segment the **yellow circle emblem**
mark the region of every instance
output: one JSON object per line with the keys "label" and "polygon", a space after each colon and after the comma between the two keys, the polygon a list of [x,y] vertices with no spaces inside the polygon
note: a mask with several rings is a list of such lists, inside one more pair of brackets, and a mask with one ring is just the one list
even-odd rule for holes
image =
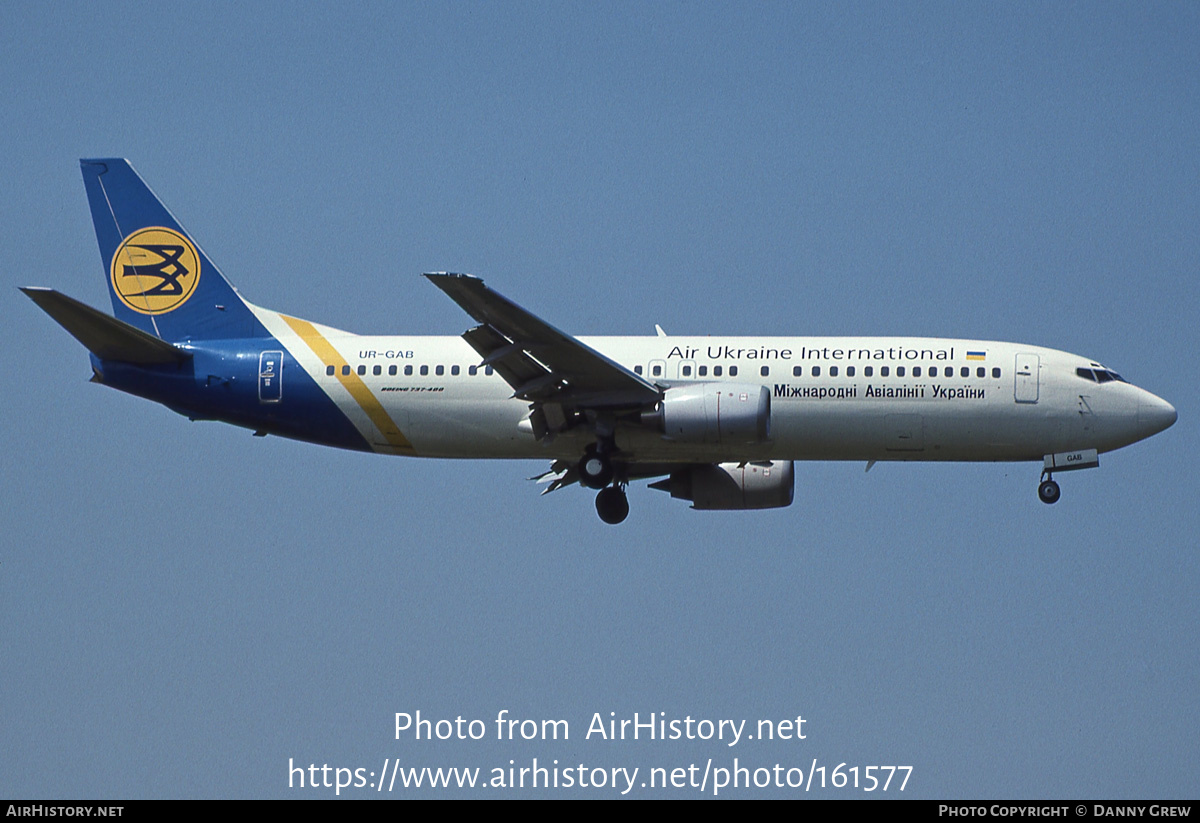
{"label": "yellow circle emblem", "polygon": [[142,314],[157,315],[175,310],[185,303],[196,289],[200,276],[200,259],[195,247],[185,236],[175,230],[159,227],[139,229],[124,239],[113,256],[111,263],[111,281],[114,291],[123,303],[131,309]]}

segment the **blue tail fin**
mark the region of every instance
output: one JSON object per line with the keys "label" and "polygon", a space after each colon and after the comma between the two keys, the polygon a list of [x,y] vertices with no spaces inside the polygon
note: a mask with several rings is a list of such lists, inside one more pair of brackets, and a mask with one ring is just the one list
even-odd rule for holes
{"label": "blue tail fin", "polygon": [[116,317],[166,341],[238,338],[265,336],[266,332],[234,289],[184,229],[125,159],[81,159],[81,167],[101,256]]}

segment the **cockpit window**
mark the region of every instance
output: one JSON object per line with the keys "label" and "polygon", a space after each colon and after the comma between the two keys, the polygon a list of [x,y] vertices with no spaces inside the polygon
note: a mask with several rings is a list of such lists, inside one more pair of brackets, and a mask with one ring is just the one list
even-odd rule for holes
{"label": "cockpit window", "polygon": [[1102,383],[1113,381],[1126,382],[1120,375],[1110,370],[1100,368],[1094,369],[1080,368],[1076,369],[1076,375],[1093,382]]}

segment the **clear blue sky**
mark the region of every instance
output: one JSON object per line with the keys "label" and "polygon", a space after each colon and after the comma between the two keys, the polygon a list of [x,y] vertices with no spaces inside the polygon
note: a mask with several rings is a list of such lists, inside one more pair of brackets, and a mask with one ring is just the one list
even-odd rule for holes
{"label": "clear blue sky", "polygon": [[[912,765],[906,797],[1194,797],[1200,765],[1196,381],[1191,368],[1200,302],[1200,7],[1187,3],[653,4],[9,4],[0,5],[0,138],[9,161],[0,204],[2,512],[0,516],[0,797],[327,796],[288,789],[288,761],[378,770],[387,756],[415,766],[578,765],[593,767],[765,766]],[[1178,407],[1179,423],[1156,438],[1102,458],[1101,470],[1065,476],[1059,505],[1037,502],[1038,465],[798,464],[794,506],[766,513],[703,513],[639,486],[622,528],[599,523],[589,494],[572,489],[542,498],[526,479],[544,464],[418,461],[341,452],[187,420],[147,402],[90,384],[86,353],[15,288],[45,284],[109,310],[77,158],[126,155],[252,302],[362,333],[460,334],[470,319],[418,275],[429,270],[469,271],[558,326],[579,334],[774,334],[904,334],[1017,340],[1093,356]],[[594,712],[717,719],[806,718],[803,742],[584,741]],[[394,713],[491,721],[504,708],[514,717],[567,719],[570,741],[527,743],[394,740]],[[690,798],[693,789],[633,793]]]}

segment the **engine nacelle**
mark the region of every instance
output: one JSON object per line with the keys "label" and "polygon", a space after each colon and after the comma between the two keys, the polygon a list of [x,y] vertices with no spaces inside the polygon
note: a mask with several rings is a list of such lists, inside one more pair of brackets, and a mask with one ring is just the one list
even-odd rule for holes
{"label": "engine nacelle", "polygon": [[668,479],[651,484],[652,488],[668,491],[673,498],[692,501],[694,510],[736,510],[786,507],[792,503],[794,495],[794,467],[792,461],[770,461],[754,463],[727,463],[690,467],[672,473]]}
{"label": "engine nacelle", "polygon": [[679,442],[709,444],[755,444],[770,440],[770,393],[766,386],[756,385],[716,383],[703,383],[676,387],[668,389],[655,412],[646,416],[655,422],[666,437]]}

